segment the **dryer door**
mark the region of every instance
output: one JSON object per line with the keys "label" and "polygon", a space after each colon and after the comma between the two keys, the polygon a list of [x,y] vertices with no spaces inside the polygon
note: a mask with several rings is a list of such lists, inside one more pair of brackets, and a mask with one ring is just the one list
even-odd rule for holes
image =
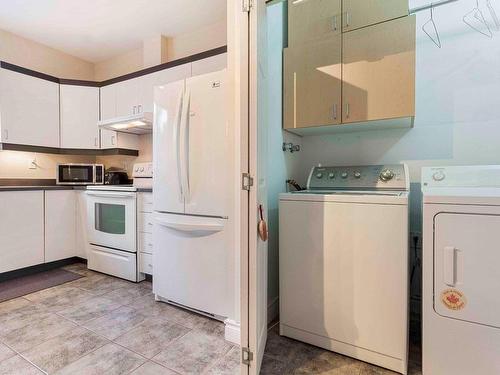
{"label": "dryer door", "polygon": [[434,308],[437,313],[443,316],[494,327],[500,327],[500,300],[498,292],[498,286],[500,282],[500,216],[496,215],[466,214],[456,213],[439,213],[434,220]]}

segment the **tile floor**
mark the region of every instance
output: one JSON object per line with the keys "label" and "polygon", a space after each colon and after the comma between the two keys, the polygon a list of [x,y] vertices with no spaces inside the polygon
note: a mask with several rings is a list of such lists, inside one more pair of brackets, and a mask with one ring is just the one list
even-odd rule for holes
{"label": "tile floor", "polygon": [[225,341],[223,323],[162,303],[155,302],[149,281],[136,284],[87,270],[84,264],[75,264],[64,268],[86,276],[81,279],[5,302],[0,303],[0,375],[59,374],[105,374],[162,375],[185,374],[239,374],[239,347]]}
{"label": "tile floor", "polygon": [[[12,300],[0,304],[0,375],[61,374],[103,374],[164,375],[187,374],[238,375],[240,352],[238,347],[224,340],[224,324],[154,300],[149,281],[135,284],[91,271],[82,264],[75,264],[64,268],[86,276],[78,280]],[[261,375],[313,374],[344,375],[389,375],[395,373],[293,340],[279,336],[276,327],[270,330]],[[419,352],[414,345],[411,351],[410,375],[420,375]]]}

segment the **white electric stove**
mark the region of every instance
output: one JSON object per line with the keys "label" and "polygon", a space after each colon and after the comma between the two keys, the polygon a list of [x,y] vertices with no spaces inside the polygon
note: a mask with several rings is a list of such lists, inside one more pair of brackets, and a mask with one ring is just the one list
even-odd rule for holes
{"label": "white electric stove", "polygon": [[128,185],[93,185],[87,187],[88,235],[89,241],[88,268],[135,282],[139,281],[137,262],[137,191],[147,186],[148,182],[152,186],[152,167],[151,163],[134,164],[134,184]]}

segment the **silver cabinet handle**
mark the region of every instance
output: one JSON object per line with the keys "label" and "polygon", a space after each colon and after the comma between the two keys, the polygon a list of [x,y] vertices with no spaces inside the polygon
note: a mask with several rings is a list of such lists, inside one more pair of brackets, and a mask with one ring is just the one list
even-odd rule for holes
{"label": "silver cabinet handle", "polygon": [[98,145],[98,140],[96,136],[95,139],[94,145],[97,147]]}
{"label": "silver cabinet handle", "polygon": [[137,108],[137,106],[133,106],[133,114],[136,114]]}
{"label": "silver cabinet handle", "polygon": [[350,25],[350,15],[349,11],[346,11],[346,22],[345,26],[347,29]]}
{"label": "silver cabinet handle", "polygon": [[337,21],[337,15],[334,15],[332,21],[332,27],[333,31],[337,31],[338,26]]}
{"label": "silver cabinet handle", "polygon": [[334,120],[338,119],[337,118],[337,104],[334,104],[333,107],[332,115]]}
{"label": "silver cabinet handle", "polygon": [[349,118],[350,114],[350,107],[349,103],[346,103],[346,118]]}
{"label": "silver cabinet handle", "polygon": [[137,110],[138,108],[138,113],[142,113],[142,105],[138,105]]}

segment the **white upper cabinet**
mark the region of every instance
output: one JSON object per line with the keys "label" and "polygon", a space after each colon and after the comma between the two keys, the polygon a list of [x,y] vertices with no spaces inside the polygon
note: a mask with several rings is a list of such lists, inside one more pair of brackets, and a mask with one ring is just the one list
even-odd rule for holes
{"label": "white upper cabinet", "polygon": [[128,116],[140,113],[142,109],[140,106],[139,91],[139,79],[137,78],[124,81],[115,84],[116,96],[116,117]]}
{"label": "white upper cabinet", "polygon": [[59,84],[54,82],[5,69],[0,69],[0,118],[1,142],[7,143],[60,148],[59,135]]}
{"label": "white upper cabinet", "polygon": [[105,86],[100,88],[100,120],[107,120],[116,117],[116,84]]}
{"label": "white upper cabinet", "polygon": [[90,87],[70,85],[60,85],[60,93],[61,145],[62,148],[90,149],[99,149],[99,131],[97,123],[99,119],[99,88],[95,87]]}
{"label": "white upper cabinet", "polygon": [[191,75],[195,76],[215,72],[223,69],[227,67],[227,53],[223,53],[200,60],[192,62],[192,68]]}

